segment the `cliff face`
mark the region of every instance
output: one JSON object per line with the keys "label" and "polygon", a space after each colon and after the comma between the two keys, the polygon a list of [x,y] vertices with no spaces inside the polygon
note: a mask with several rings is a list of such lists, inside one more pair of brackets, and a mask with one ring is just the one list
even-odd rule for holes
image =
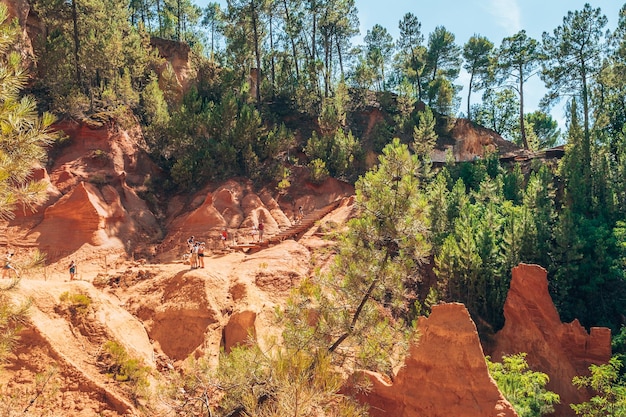
{"label": "cliff face", "polygon": [[527,361],[531,369],[545,373],[551,378],[546,388],[560,395],[561,403],[555,410],[555,416],[571,416],[569,404],[582,402],[590,399],[591,393],[586,390],[579,390],[571,384],[573,376],[589,374],[588,367],[593,364],[606,364],[611,356],[611,334],[609,328],[592,328],[589,334],[576,319],[570,323],[562,323],[548,291],[547,271],[536,265],[522,264],[513,269],[511,282],[504,309],[505,325],[495,336],[495,345],[493,351],[489,352],[495,361],[503,356],[523,352],[527,353]]}
{"label": "cliff face", "polygon": [[[372,392],[359,398],[370,406],[372,416],[399,416],[403,417],[424,416],[516,416],[509,403],[504,400],[488,373],[475,326],[464,306],[460,304],[435,305],[429,318],[420,318],[418,326],[420,336],[418,342],[412,345],[404,366],[391,383],[373,372],[367,374],[373,385]],[[611,356],[611,336],[609,328],[592,328],[589,333],[575,320],[570,323],[562,323],[548,291],[547,272],[539,266],[522,264],[512,270],[512,279],[504,310],[506,322],[504,328],[496,334],[493,347],[488,353],[496,362],[504,356],[526,351],[528,364],[532,370],[546,373],[551,378],[546,388],[560,395],[562,403],[555,407],[554,416],[571,416],[569,404],[587,401],[593,394],[587,390],[579,390],[571,384],[573,376],[589,374],[589,365],[607,363]]]}
{"label": "cliff face", "polygon": [[391,384],[372,372],[367,374],[373,385],[372,391],[360,399],[370,405],[370,414],[375,417],[392,416],[396,417],[441,416],[486,417],[508,417],[517,416],[510,403],[506,401],[489,375],[476,327],[464,305],[453,303],[434,306],[430,317],[420,317],[418,325],[419,341],[412,345],[403,367]]}
{"label": "cliff face", "polygon": [[31,40],[33,34],[41,32],[40,23],[37,17],[33,14],[28,0],[0,0],[1,3],[7,6],[7,8],[9,19],[17,19],[22,31],[20,42],[20,47],[23,57],[29,60],[33,58],[33,52]]}

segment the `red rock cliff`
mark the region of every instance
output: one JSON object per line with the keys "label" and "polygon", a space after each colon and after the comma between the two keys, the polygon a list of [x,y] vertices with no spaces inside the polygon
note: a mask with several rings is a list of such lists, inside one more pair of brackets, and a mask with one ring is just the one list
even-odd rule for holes
{"label": "red rock cliff", "polygon": [[399,417],[441,417],[445,416],[480,417],[508,417],[517,416],[510,403],[504,399],[488,371],[476,327],[464,305],[456,303],[435,305],[429,318],[420,317],[418,325],[419,341],[411,346],[405,365],[398,373],[392,385],[375,374],[367,374],[373,384],[371,392],[360,399],[370,405],[370,414],[374,417],[390,416]]}
{"label": "red rock cliff", "polygon": [[522,352],[527,352],[527,361],[531,369],[545,373],[551,378],[547,388],[561,395],[561,403],[555,410],[554,416],[571,416],[569,404],[582,402],[590,398],[590,393],[585,390],[579,390],[571,384],[572,378],[577,375],[588,374],[588,367],[592,364],[604,364],[611,358],[611,334],[609,328],[592,328],[589,334],[576,319],[570,323],[562,323],[548,291],[547,271],[536,265],[521,264],[512,270],[512,279],[504,308],[505,326],[496,334],[495,347],[491,355],[497,361],[504,355]]}

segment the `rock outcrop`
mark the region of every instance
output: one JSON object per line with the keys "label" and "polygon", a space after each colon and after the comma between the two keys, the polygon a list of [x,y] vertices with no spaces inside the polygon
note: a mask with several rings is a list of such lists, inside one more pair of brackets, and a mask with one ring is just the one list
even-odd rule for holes
{"label": "rock outcrop", "polygon": [[73,254],[81,248],[88,252],[101,249],[123,255],[131,255],[139,247],[141,251],[145,242],[161,237],[161,229],[156,217],[138,193],[147,190],[146,183],[159,180],[161,172],[141,148],[142,137],[138,125],[124,131],[114,122],[106,118],[80,121],[66,120],[55,125],[55,129],[62,131],[68,138],[63,147],[52,151],[48,168],[36,167],[31,178],[47,183],[47,199],[31,209],[17,206],[12,220],[0,222],[0,227],[7,231],[0,238],[0,243],[12,247],[21,247],[27,251],[36,248],[45,253],[48,261],[54,262]]}
{"label": "rock outcrop", "polygon": [[370,414],[374,417],[392,416],[397,417],[435,417],[452,416],[475,417],[510,417],[517,416],[510,403],[506,401],[498,389],[495,382],[489,375],[476,327],[464,305],[456,303],[435,305],[429,318],[420,317],[418,325],[419,340],[411,346],[403,368],[398,372],[392,383],[373,373],[367,374],[373,386],[371,391],[366,395],[361,395],[360,399],[370,405]]}
{"label": "rock outcrop", "polygon": [[472,123],[470,120],[460,118],[455,120],[454,125],[446,134],[440,135],[436,146],[431,155],[433,162],[438,163],[445,163],[449,151],[457,162],[464,161],[471,161],[482,157],[488,152],[497,152],[501,155],[506,153],[521,150],[518,146],[511,142],[504,139],[496,132],[492,130]]}
{"label": "rock outcrop", "polygon": [[[110,416],[137,415],[135,408],[121,387],[111,383],[111,377],[103,378],[103,369],[98,360],[106,341],[115,341],[143,366],[154,370],[153,347],[142,324],[118,304],[117,300],[95,289],[92,285],[85,282],[59,283],[25,279],[11,295],[19,303],[28,300],[30,317],[26,330],[20,333],[20,340],[8,365],[0,380],[0,386],[14,393],[22,392],[23,398],[17,398],[17,405],[21,405],[20,411],[32,406],[31,412],[36,414],[39,407],[54,410],[56,415],[72,416],[103,415]],[[63,294],[82,294],[90,301],[84,313],[78,313],[62,306]],[[35,386],[36,382],[43,375],[51,375],[48,383],[42,385],[41,380],[36,386],[50,394],[56,385],[64,387],[54,395],[46,395],[36,402],[39,396],[36,392],[21,391],[24,387]],[[29,405],[28,398],[34,400]],[[10,397],[3,397],[10,402]]]}
{"label": "rock outcrop", "polygon": [[[165,62],[158,68],[159,78],[159,82],[162,88],[174,89],[178,101],[183,98],[182,97],[188,90],[194,74],[193,73],[189,57],[191,49],[187,43],[155,37],[151,37],[150,42],[151,46],[157,50],[159,55]],[[166,80],[163,74],[168,67],[172,70],[175,76],[176,84],[172,85],[171,79]],[[168,85],[164,86],[167,81]]]}
{"label": "rock outcrop", "polygon": [[495,346],[491,355],[494,360],[499,360],[502,356],[523,352],[527,353],[527,361],[531,369],[545,373],[551,378],[546,388],[560,395],[561,403],[555,410],[555,416],[571,416],[569,404],[583,402],[590,398],[590,392],[579,390],[571,384],[573,376],[589,374],[588,367],[593,364],[606,364],[611,356],[611,329],[594,327],[589,334],[576,319],[570,323],[562,323],[548,291],[547,271],[536,265],[521,264],[513,269],[510,287],[504,307],[505,325],[495,336]]}
{"label": "rock outcrop", "polygon": [[233,239],[239,243],[248,243],[256,238],[250,233],[262,221],[264,225],[264,240],[291,226],[296,217],[297,207],[302,206],[305,214],[324,207],[338,199],[353,195],[355,189],[351,185],[331,178],[319,185],[310,184],[305,181],[293,186],[298,192],[282,200],[266,189],[256,191],[249,180],[228,180],[216,188],[208,187],[198,193],[188,203],[181,197],[176,197],[171,200],[168,208],[167,235],[160,246],[159,253],[163,255],[163,259],[173,256],[178,256],[181,247],[189,236],[194,236],[198,240],[206,242],[209,249],[213,250],[221,248],[220,233],[225,228],[229,236],[229,245]]}

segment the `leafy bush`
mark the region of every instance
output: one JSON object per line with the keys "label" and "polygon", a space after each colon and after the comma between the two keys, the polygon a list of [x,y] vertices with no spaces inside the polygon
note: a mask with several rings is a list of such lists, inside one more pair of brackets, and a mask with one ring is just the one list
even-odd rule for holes
{"label": "leafy bush", "polygon": [[135,400],[144,393],[149,385],[148,377],[150,372],[150,368],[144,365],[140,359],[131,357],[123,346],[115,341],[107,341],[102,348],[103,353],[100,358],[106,365],[106,374],[118,382],[123,382],[127,383],[132,395]]}
{"label": "leafy bush", "polygon": [[527,353],[519,353],[512,355],[502,357],[502,363],[495,362],[491,362],[489,357],[486,358],[489,371],[496,382],[500,390],[506,398],[514,407],[520,417],[537,417],[554,412],[554,408],[553,404],[558,404],[561,398],[556,394],[544,388],[549,381],[549,377],[545,373],[537,372],[530,370],[525,359]]}
{"label": "leafy bush", "polygon": [[92,303],[92,299],[88,295],[80,293],[75,293],[65,292],[60,295],[60,302],[68,308],[72,314],[84,315],[88,313],[89,308]]}
{"label": "leafy bush", "polygon": [[323,160],[319,159],[315,159],[309,163],[309,167],[310,169],[311,181],[315,183],[321,183],[328,178],[329,174],[327,167],[326,169],[326,164]]}
{"label": "leafy bush", "polygon": [[571,407],[578,416],[591,417],[598,417],[611,416],[613,417],[626,416],[626,381],[620,377],[620,370],[623,364],[615,355],[608,364],[600,365],[591,365],[589,369],[592,375],[588,376],[578,376],[573,379],[573,384],[579,388],[589,387],[595,391],[596,395],[588,401],[580,404],[571,404]]}

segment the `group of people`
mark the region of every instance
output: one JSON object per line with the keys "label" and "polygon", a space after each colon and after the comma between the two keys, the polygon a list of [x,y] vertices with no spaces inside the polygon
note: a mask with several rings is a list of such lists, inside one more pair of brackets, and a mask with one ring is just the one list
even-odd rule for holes
{"label": "group of people", "polygon": [[191,269],[205,268],[204,257],[205,257],[206,245],[205,243],[200,241],[196,241],[194,236],[191,236],[187,241],[188,248],[190,255],[190,261]]}
{"label": "group of people", "polygon": [[[204,268],[204,260],[206,248],[206,243],[197,241],[194,236],[190,236],[187,241],[187,248],[192,269],[199,268]],[[260,220],[257,225],[253,226],[250,232],[253,241],[256,240],[262,243],[264,232],[264,223]],[[228,245],[229,233],[225,227],[220,233],[219,238],[220,239],[222,248],[225,249]],[[232,235],[233,244],[235,244],[236,235]]]}
{"label": "group of people", "polygon": [[256,225],[253,226],[250,232],[253,241],[256,240],[261,243],[263,239],[264,229],[264,223],[261,221],[259,221],[258,226]]}

